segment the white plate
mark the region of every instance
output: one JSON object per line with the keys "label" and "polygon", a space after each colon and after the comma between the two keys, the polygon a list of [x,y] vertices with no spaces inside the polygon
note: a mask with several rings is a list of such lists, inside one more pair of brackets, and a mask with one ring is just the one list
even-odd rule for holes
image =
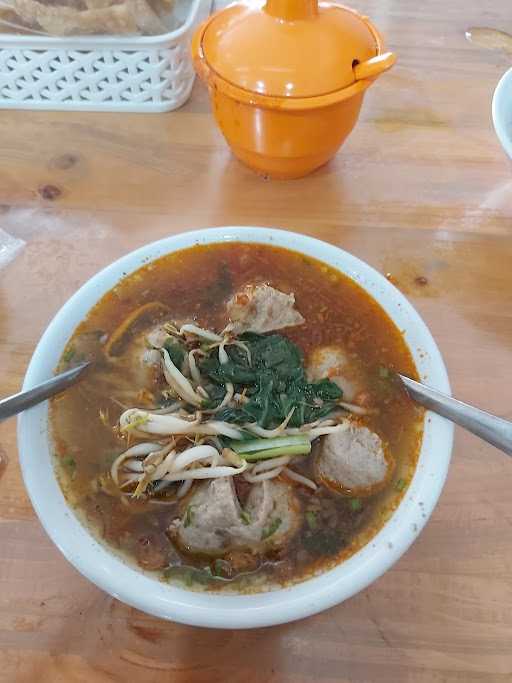
{"label": "white plate", "polygon": [[[130,567],[95,540],[67,505],[54,475],[48,435],[48,406],[43,404],[21,414],[18,423],[18,439],[23,477],[34,508],[48,534],[64,555],[82,574],[111,595],[136,608],[163,618],[193,625],[226,628],[261,627],[300,619],[342,602],[367,586],[395,563],[415,539],[433,510],[445,481],[451,454],[453,435],[452,424],[433,414],[427,414],[418,465],[412,482],[396,512],[370,543],[334,569],[292,587],[249,596],[196,593],[165,584]],[[180,234],[148,245],[125,256],[93,277],[63,306],[45,331],[34,353],[22,388],[27,389],[51,376],[66,343],[92,306],[126,274],[165,254],[198,244],[233,241],[269,244],[286,247],[324,261],[352,278],[377,300],[401,330],[421,376],[434,388],[449,393],[450,389],[444,363],[429,330],[405,297],[380,274],[359,259],[329,244],[298,234],[264,228],[225,227]]]}

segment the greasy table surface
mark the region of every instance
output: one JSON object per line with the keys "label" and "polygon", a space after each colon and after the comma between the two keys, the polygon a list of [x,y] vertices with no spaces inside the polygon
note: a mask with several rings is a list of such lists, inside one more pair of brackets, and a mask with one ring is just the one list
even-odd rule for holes
{"label": "greasy table surface", "polygon": [[[356,0],[353,4],[374,19],[401,61],[369,91],[358,126],[335,161],[303,181],[274,182],[258,177],[235,162],[212,122],[205,92],[197,83],[191,101],[180,111],[166,115],[0,112],[0,228],[27,242],[14,261],[0,272],[0,394],[17,391],[31,354],[48,321],[79,285],[112,260],[149,241],[195,227],[234,224],[273,226],[305,232],[342,247],[392,276],[428,323],[445,357],[455,395],[502,415],[512,418],[512,170],[493,133],[489,112],[494,84],[510,64],[505,54],[484,51],[465,41],[467,26],[491,26],[512,31],[509,0],[406,3],[401,0]],[[470,682],[512,680],[512,460],[477,439],[458,431],[448,480],[432,519],[412,547],[389,572],[357,596],[323,614],[280,627],[241,632],[204,630],[164,622],[123,605],[90,584],[67,563],[43,532],[24,490],[18,464],[14,420],[0,424],[0,456],[7,465],[0,482],[0,680],[22,682],[236,682]]]}

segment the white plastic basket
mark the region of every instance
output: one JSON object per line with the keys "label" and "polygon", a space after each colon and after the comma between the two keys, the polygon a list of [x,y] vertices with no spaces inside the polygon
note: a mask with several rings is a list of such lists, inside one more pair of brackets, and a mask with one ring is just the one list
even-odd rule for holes
{"label": "white plastic basket", "polygon": [[184,5],[186,12],[183,22],[177,30],[158,36],[112,37],[108,36],[55,38],[24,35],[0,35],[0,108],[21,109],[157,112],[170,111],[183,105],[189,97],[194,81],[194,72],[190,55],[190,39],[195,26],[209,15],[212,0],[192,0]]}

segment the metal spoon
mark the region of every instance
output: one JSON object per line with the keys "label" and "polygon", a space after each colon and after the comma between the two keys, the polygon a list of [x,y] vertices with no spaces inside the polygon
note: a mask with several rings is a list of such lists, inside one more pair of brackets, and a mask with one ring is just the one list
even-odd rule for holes
{"label": "metal spoon", "polygon": [[478,46],[486,49],[502,51],[508,54],[512,55],[512,35],[500,30],[484,27],[469,27],[465,33],[466,39]]}
{"label": "metal spoon", "polygon": [[84,372],[91,364],[90,362],[85,362],[69,370],[61,373],[29,390],[19,393],[7,398],[0,400],[0,422],[37,404],[61,392],[77,382],[82,376]]}
{"label": "metal spoon", "polygon": [[461,426],[507,454],[512,456],[512,422],[496,416],[450,397],[402,375],[398,375],[404,384],[409,395],[420,404],[425,407]]}

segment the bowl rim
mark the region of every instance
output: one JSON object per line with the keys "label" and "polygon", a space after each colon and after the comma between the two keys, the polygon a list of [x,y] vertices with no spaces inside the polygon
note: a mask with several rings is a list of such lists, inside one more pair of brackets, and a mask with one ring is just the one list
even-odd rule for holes
{"label": "bowl rim", "polygon": [[[503,148],[509,157],[512,158],[512,103],[507,108],[507,102],[512,101],[512,68],[510,68],[501,77],[495,89],[492,100],[492,115],[493,125],[497,136]],[[504,117],[507,110],[509,113],[509,120],[505,122]]]}
{"label": "bowl rim", "polygon": [[[98,541],[80,522],[64,498],[56,479],[52,463],[48,433],[48,407],[45,402],[21,414],[18,419],[18,445],[23,479],[34,509],[48,535],[70,563],[88,579],[114,597],[133,607],[162,618],[190,625],[232,629],[268,626],[293,621],[316,613],[342,602],[372,583],[396,562],[409,547],[426,523],[437,502],[447,475],[453,442],[453,424],[430,412],[425,413],[423,441],[415,473],[407,491],[396,510],[376,535],[354,555],[332,569],[292,586],[253,595],[200,593],[169,585],[133,568]],[[59,310],[42,335],[29,364],[23,385],[23,391],[50,376],[70,336],[93,305],[123,277],[162,255],[200,244],[224,242],[258,243],[284,247],[314,257],[338,269],[365,289],[383,308],[403,332],[421,377],[427,375],[430,386],[450,394],[448,377],[440,352],[425,323],[403,294],[368,264],[335,246],[303,234],[268,228],[234,226],[211,228],[177,234],[146,245],[125,255],[90,278]],[[35,457],[42,466],[35,468],[30,466]]]}

